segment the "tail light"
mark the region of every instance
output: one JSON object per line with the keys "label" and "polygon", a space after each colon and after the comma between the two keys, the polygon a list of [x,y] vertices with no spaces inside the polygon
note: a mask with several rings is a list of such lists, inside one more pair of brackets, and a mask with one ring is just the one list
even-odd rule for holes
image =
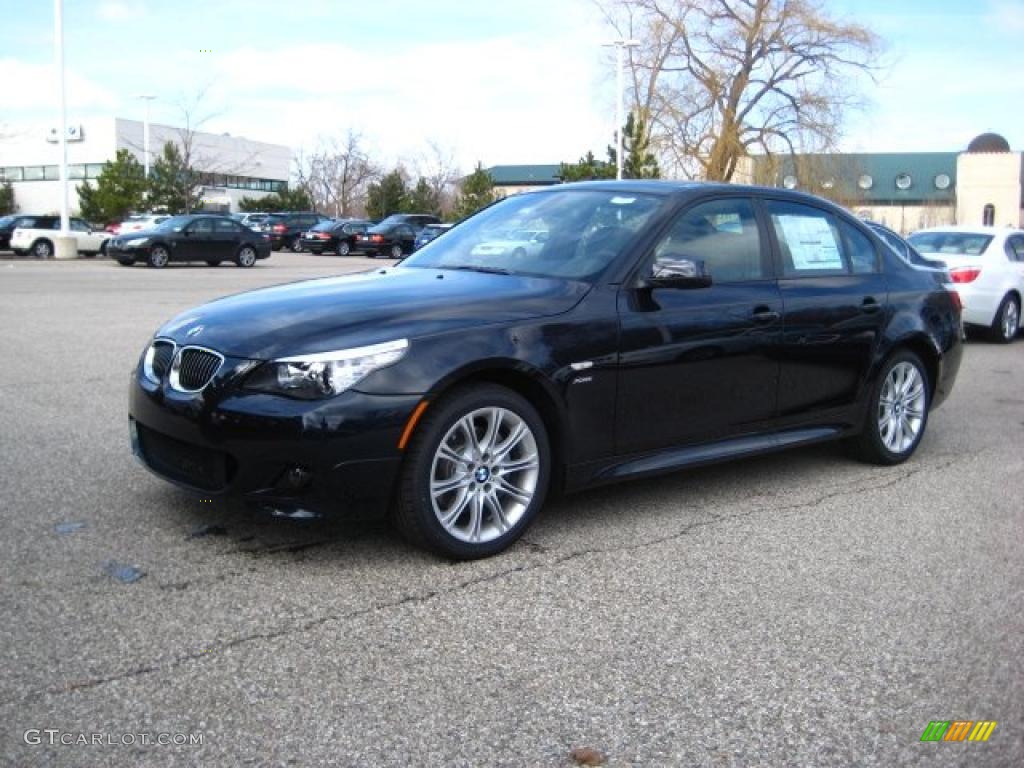
{"label": "tail light", "polygon": [[273,231],[278,233],[282,233],[286,231],[286,226],[282,224],[277,224],[272,227]]}
{"label": "tail light", "polygon": [[981,267],[962,267],[950,269],[950,276],[954,284],[959,284],[970,283],[977,279],[981,272]]}

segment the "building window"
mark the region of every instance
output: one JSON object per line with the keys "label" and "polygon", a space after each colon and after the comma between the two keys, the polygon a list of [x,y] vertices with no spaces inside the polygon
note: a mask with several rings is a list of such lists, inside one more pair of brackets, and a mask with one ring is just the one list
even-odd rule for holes
{"label": "building window", "polygon": [[788,175],[783,178],[783,186],[787,189],[794,189],[797,187],[798,183],[797,177],[792,175]]}
{"label": "building window", "polygon": [[85,165],[81,164],[68,165],[68,179],[85,179]]}
{"label": "building window", "polygon": [[995,219],[995,208],[993,204],[985,204],[983,211],[983,226],[993,226]]}
{"label": "building window", "polygon": [[0,180],[11,181],[22,181],[24,177],[23,172],[23,168],[19,167],[7,167],[5,168],[0,168]]}
{"label": "building window", "polygon": [[874,184],[873,177],[867,174],[864,174],[859,177],[858,181],[858,185],[860,189],[864,190],[868,190],[872,188]]}
{"label": "building window", "polygon": [[26,166],[24,169],[24,181],[36,181],[44,179],[44,170],[43,166]]}
{"label": "building window", "polygon": [[945,190],[949,188],[951,183],[951,177],[947,174],[939,174],[935,176],[934,181],[935,188],[939,190]]}
{"label": "building window", "polygon": [[901,173],[895,177],[895,184],[898,189],[903,190],[908,190],[912,185],[912,177],[907,173]]}
{"label": "building window", "polygon": [[48,165],[43,167],[44,171],[44,180],[60,180],[60,168],[56,165]]}
{"label": "building window", "polygon": [[104,164],[86,164],[85,168],[86,170],[86,178],[93,179],[98,178],[103,171],[104,167]]}

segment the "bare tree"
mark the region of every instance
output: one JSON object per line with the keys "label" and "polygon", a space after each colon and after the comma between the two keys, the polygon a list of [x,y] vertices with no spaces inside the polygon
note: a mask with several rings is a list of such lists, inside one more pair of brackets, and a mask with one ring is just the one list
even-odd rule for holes
{"label": "bare tree", "polygon": [[304,167],[304,174],[300,181],[304,181],[319,209],[329,211],[338,217],[352,216],[365,210],[367,192],[370,183],[380,177],[380,169],[371,159],[364,146],[361,134],[351,129],[341,138],[321,139],[317,150],[310,155]]}
{"label": "bare tree", "polygon": [[861,74],[873,75],[880,39],[866,27],[829,18],[817,0],[596,0],[619,35],[640,40],[641,46],[628,51],[634,109],[652,125],[652,145],[678,174],[730,181],[740,158],[753,151],[769,154],[824,151],[835,147],[845,111],[860,104],[853,84]]}
{"label": "bare tree", "polygon": [[434,199],[438,202],[440,209],[445,213],[451,213],[454,209],[457,193],[455,186],[462,175],[455,158],[455,151],[450,147],[446,147],[434,140],[427,140],[428,149],[418,159],[416,164],[419,177],[426,182],[430,189]]}

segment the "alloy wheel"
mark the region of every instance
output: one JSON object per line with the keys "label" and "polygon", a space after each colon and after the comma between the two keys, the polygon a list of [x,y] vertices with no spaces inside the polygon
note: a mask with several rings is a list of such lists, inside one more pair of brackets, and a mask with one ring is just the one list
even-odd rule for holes
{"label": "alloy wheel", "polygon": [[256,254],[253,248],[246,246],[239,251],[237,259],[239,266],[244,267],[252,267],[256,261]]}
{"label": "alloy wheel", "polygon": [[391,254],[392,258],[397,259],[401,259],[403,254],[402,253],[402,249],[400,245],[395,244],[391,248]]}
{"label": "alloy wheel", "polygon": [[53,248],[49,241],[44,240],[40,240],[33,246],[33,252],[36,257],[45,259],[50,258],[53,252]]}
{"label": "alloy wheel", "polygon": [[913,447],[923,428],[925,418],[926,398],[925,380],[918,368],[910,362],[902,361],[894,366],[889,372],[883,384],[878,403],[877,419],[879,435],[886,449],[895,454],[901,454]]}
{"label": "alloy wheel", "polygon": [[1019,311],[1017,302],[1010,300],[1005,303],[1001,322],[1003,337],[1008,341],[1014,339],[1018,331],[1019,325]]}
{"label": "alloy wheel", "polygon": [[540,458],[536,438],[525,420],[509,409],[498,407],[476,409],[462,417],[448,430],[435,451],[430,472],[430,495],[433,511],[442,528],[456,540],[471,543],[486,543],[499,538],[518,524],[527,510],[536,492],[540,475]]}
{"label": "alloy wheel", "polygon": [[350,251],[350,247],[348,242],[343,241],[338,245],[337,252],[339,256],[347,256]]}
{"label": "alloy wheel", "polygon": [[156,246],[151,251],[148,260],[149,265],[156,268],[162,268],[166,266],[169,261],[169,252],[162,246]]}

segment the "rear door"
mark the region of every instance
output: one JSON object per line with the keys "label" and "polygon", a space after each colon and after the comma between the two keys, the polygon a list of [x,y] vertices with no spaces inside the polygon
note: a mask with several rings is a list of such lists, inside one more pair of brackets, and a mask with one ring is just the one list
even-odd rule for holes
{"label": "rear door", "polygon": [[766,199],[764,205],[778,265],[784,317],[779,394],[779,416],[792,423],[821,420],[832,410],[837,418],[844,419],[867,385],[867,377],[889,312],[887,286],[873,242],[858,227],[822,208],[787,200]]}
{"label": "rear door", "polygon": [[[782,301],[772,268],[768,239],[751,197],[741,196],[701,201],[681,212],[641,265],[637,284],[624,287],[619,293],[620,357],[616,415],[616,453],[627,454],[716,440],[764,429],[775,414],[779,368],[777,353],[782,336]],[[712,278],[712,286],[701,288],[645,288],[641,282],[656,271],[659,261],[672,259],[703,261]]]}
{"label": "rear door", "polygon": [[211,253],[216,254],[212,257],[228,261],[234,258],[239,247],[242,233],[241,225],[230,219],[213,219],[213,231],[211,241]]}

